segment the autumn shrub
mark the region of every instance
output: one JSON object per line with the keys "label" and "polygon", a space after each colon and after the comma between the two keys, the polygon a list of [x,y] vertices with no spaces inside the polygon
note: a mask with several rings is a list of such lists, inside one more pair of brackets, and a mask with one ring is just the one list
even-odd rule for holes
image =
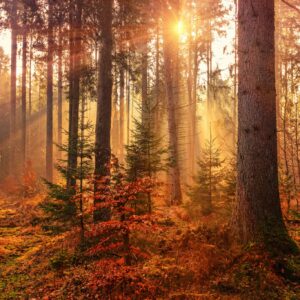
{"label": "autumn shrub", "polygon": [[43,188],[42,189],[42,184],[40,180],[34,170],[32,166],[32,162],[28,160],[26,163],[23,174],[22,190],[23,194],[24,197],[29,198],[34,196],[41,192]]}
{"label": "autumn shrub", "polygon": [[158,296],[163,294],[163,288],[158,283],[147,276],[141,266],[126,266],[123,259],[117,260],[105,259],[99,261],[95,266],[94,276],[90,279],[89,287],[93,289],[94,293],[99,295],[101,299],[120,299],[129,300],[133,299],[137,300],[141,299],[157,299]]}
{"label": "autumn shrub", "polygon": [[109,188],[102,189],[101,201],[96,203],[95,209],[100,210],[104,208],[110,209],[112,218],[107,221],[97,223],[92,225],[88,233],[88,237],[93,238],[99,241],[88,252],[93,255],[99,253],[103,256],[110,257],[124,258],[126,265],[130,265],[139,258],[145,258],[146,254],[141,252],[139,248],[132,246],[130,240],[132,232],[137,231],[147,232],[152,230],[155,226],[154,221],[154,217],[148,214],[137,214],[135,209],[137,200],[141,193],[151,192],[153,181],[149,178],[144,178],[133,181],[127,181],[126,177],[117,160],[113,160],[111,164],[111,172]]}
{"label": "autumn shrub", "polygon": [[145,249],[140,247],[137,237],[139,232],[144,236],[150,234],[158,228],[154,214],[140,213],[136,213],[136,203],[141,193],[151,192],[153,185],[153,180],[147,177],[132,181],[128,181],[125,174],[120,167],[117,160],[113,160],[111,166],[111,173],[109,187],[101,190],[105,192],[101,196],[101,201],[97,203],[95,209],[100,210],[104,208],[109,208],[111,213],[111,219],[107,221],[103,221],[92,225],[86,235],[88,240],[94,240],[93,244],[87,252],[87,254],[94,258],[98,258],[97,270],[94,277],[91,281],[91,285],[103,296],[112,297],[119,295],[120,299],[142,299],[151,298],[156,292],[158,288],[145,278],[141,271],[143,262],[150,257],[150,252]]}

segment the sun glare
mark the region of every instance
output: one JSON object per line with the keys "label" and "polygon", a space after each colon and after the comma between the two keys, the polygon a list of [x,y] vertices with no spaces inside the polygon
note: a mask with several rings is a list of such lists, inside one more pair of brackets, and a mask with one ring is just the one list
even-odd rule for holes
{"label": "sun glare", "polygon": [[182,36],[184,33],[184,22],[181,20],[179,20],[177,24],[177,32],[179,36]]}
{"label": "sun glare", "polygon": [[181,42],[185,43],[187,40],[187,34],[184,22],[182,21],[184,20],[179,20],[176,27],[177,34]]}

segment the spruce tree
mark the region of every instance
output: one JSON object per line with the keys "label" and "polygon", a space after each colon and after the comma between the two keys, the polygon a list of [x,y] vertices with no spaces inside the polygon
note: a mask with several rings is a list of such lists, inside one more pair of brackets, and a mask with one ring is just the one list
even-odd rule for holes
{"label": "spruce tree", "polygon": [[[61,159],[56,167],[66,183],[70,176],[75,184],[74,186],[70,186],[67,184],[58,184],[47,181],[45,181],[49,190],[49,196],[41,204],[41,208],[45,211],[47,216],[44,220],[44,229],[59,232],[70,229],[73,226],[79,226],[81,241],[85,240],[84,239],[84,194],[89,192],[89,187],[88,182],[89,176],[92,172],[92,159],[94,148],[91,138],[93,133],[93,127],[91,123],[85,121],[86,103],[84,99],[86,95],[83,95],[81,103],[80,120],[79,127],[80,131],[77,148],[77,158],[78,164],[76,169],[68,170],[67,164],[67,160]],[[67,154],[69,150],[68,144],[63,145],[57,145],[59,150]]]}
{"label": "spruce tree", "polygon": [[189,195],[193,203],[197,205],[200,205],[203,215],[209,215],[213,210],[213,200],[217,198],[222,189],[223,167],[224,160],[221,160],[220,155],[220,149],[216,145],[216,138],[212,138],[211,132],[210,134],[210,138],[206,141],[205,146],[201,153],[201,159],[200,157],[197,163],[198,165],[198,170],[196,176],[194,176],[195,185],[190,188]]}
{"label": "spruce tree", "polygon": [[[164,170],[166,162],[163,156],[167,151],[161,146],[161,138],[157,136],[153,126],[151,117],[153,113],[153,109],[150,103],[152,101],[147,101],[148,103],[144,104],[143,107],[139,107],[140,119],[134,118],[134,129],[132,132],[132,140],[131,144],[126,146],[127,153],[126,156],[126,171],[129,183],[145,177],[154,178],[158,172]],[[151,195],[149,192],[146,196],[147,200],[141,198],[140,200],[141,207],[147,206],[148,212],[151,213],[152,207],[152,202]]]}

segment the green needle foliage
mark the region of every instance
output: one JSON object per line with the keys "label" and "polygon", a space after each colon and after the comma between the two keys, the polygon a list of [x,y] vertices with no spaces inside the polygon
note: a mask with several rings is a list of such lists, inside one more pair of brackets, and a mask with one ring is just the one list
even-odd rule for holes
{"label": "green needle foliage", "polygon": [[[72,178],[76,184],[75,186],[69,186],[66,184],[59,184],[45,181],[49,191],[48,197],[40,204],[47,216],[43,221],[45,229],[57,232],[67,230],[72,226],[80,226],[83,239],[84,224],[83,219],[84,218],[83,197],[84,193],[88,193],[89,189],[85,181],[88,181],[89,176],[92,172],[92,158],[94,150],[94,146],[91,140],[93,132],[93,127],[91,123],[85,121],[85,114],[86,108],[83,100],[81,111],[81,116],[77,149],[77,168],[73,170],[68,170],[66,159],[61,159],[59,163],[56,167],[62,178],[67,182],[68,176],[72,176]],[[67,155],[69,149],[68,145],[57,145],[60,151]]]}
{"label": "green needle foliage", "polygon": [[[139,107],[140,119],[134,118],[134,129],[132,132],[132,140],[131,144],[126,146],[127,153],[126,158],[126,171],[129,183],[145,177],[155,178],[158,172],[164,170],[166,166],[166,160],[164,156],[167,151],[162,146],[161,139],[154,130],[151,118],[153,109],[150,108],[150,105],[145,105],[143,108]],[[151,213],[152,202],[150,193],[146,195],[141,195],[139,205],[142,211],[147,208],[149,213]]]}
{"label": "green needle foliage", "polygon": [[205,146],[201,153],[201,158],[197,161],[198,166],[198,170],[196,176],[194,176],[195,185],[189,189],[189,193],[192,203],[200,206],[202,211],[203,215],[209,215],[213,210],[213,202],[219,195],[222,189],[222,182],[224,175],[223,167],[224,161],[220,157],[220,149],[215,145],[217,140],[210,135],[210,139],[206,141]]}

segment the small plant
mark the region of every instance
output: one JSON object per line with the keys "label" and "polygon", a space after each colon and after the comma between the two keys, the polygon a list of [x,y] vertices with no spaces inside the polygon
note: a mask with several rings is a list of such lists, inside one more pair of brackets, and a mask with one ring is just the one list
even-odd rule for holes
{"label": "small plant", "polygon": [[145,232],[153,230],[155,226],[153,219],[149,214],[137,215],[135,208],[137,199],[141,193],[150,193],[153,187],[153,181],[149,178],[143,178],[133,181],[127,181],[125,174],[122,172],[117,159],[113,157],[111,164],[111,175],[109,188],[103,190],[105,194],[102,197],[102,201],[98,203],[95,209],[110,208],[112,218],[108,221],[101,222],[94,225],[88,235],[90,237],[96,238],[98,242],[88,252],[93,255],[98,254],[103,258],[113,258],[122,259],[125,265],[131,265],[140,258],[145,258],[146,254],[136,247],[131,244],[131,233],[134,231],[141,231]]}
{"label": "small plant", "polygon": [[[77,147],[77,168],[70,170],[66,160],[61,159],[59,164],[57,165],[57,169],[66,183],[64,184],[58,184],[46,181],[45,182],[49,191],[48,196],[40,205],[46,214],[46,216],[43,220],[43,228],[49,231],[56,233],[69,230],[72,227],[76,226],[80,228],[81,245],[84,243],[84,223],[87,216],[84,209],[84,203],[87,196],[90,192],[89,181],[90,175],[92,172],[92,157],[94,150],[94,146],[91,140],[93,132],[93,127],[89,122],[85,122],[85,102],[82,98],[81,116],[80,121],[79,135]],[[69,149],[69,145],[58,145],[59,150],[65,153],[69,151],[73,151],[73,149]],[[69,182],[75,183],[70,186]]]}
{"label": "small plant", "polygon": [[198,171],[195,177],[194,176],[195,185],[189,189],[189,195],[191,199],[193,204],[200,205],[203,215],[208,215],[212,212],[213,208],[213,200],[217,198],[217,197],[221,191],[221,185],[223,178],[223,170],[222,168],[225,160],[221,160],[220,155],[220,149],[215,146],[216,141],[217,140],[210,135],[210,139],[206,143],[201,155],[201,157],[198,161]]}

